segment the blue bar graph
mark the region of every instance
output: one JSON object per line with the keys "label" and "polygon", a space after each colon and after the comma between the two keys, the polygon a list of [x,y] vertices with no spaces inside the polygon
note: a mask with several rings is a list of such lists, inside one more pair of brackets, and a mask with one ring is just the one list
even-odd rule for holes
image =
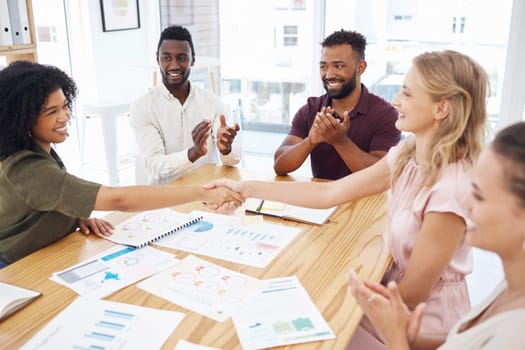
{"label": "blue bar graph", "polygon": [[125,328],[126,326],[127,325],[112,322],[104,321],[98,321],[100,322],[96,323],[96,326],[113,329],[116,330],[121,330]]}
{"label": "blue bar graph", "polygon": [[84,335],[85,337],[90,338],[107,341],[112,341],[116,338],[114,335],[97,332],[92,332]]}
{"label": "blue bar graph", "polygon": [[132,247],[128,247],[126,248],[125,248],[116,252],[109,254],[101,258],[101,260],[106,261],[116,258],[122,255],[126,254],[135,250],[136,249]]}
{"label": "blue bar graph", "polygon": [[105,348],[105,347],[92,344],[91,345],[85,346],[74,345],[73,344],[72,349],[77,350],[104,350]]}
{"label": "blue bar graph", "polygon": [[107,316],[121,318],[126,319],[130,319],[134,318],[135,315],[128,313],[120,312],[112,310],[105,309],[104,311],[104,315]]}

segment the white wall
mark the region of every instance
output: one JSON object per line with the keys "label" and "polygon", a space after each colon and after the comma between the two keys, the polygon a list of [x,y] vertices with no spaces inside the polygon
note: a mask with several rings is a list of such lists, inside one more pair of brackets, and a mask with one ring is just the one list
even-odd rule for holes
{"label": "white wall", "polygon": [[[84,0],[82,1],[64,1],[66,8],[66,17],[68,21],[72,76],[78,85],[79,94],[76,100],[76,109],[80,157],[82,164],[89,160],[88,155],[110,150],[118,159],[135,155],[137,151],[133,134],[127,119],[120,117],[115,120],[114,135],[111,143],[105,144],[100,133],[92,134],[93,123],[102,123],[101,119],[86,119],[86,105],[101,106],[129,104],[145,93],[152,84],[152,74],[158,70],[155,58],[156,47],[160,33],[160,18],[158,1],[139,1],[140,28],[128,30],[108,32],[103,32],[100,0]],[[92,152],[95,148],[100,152]]]}
{"label": "white wall", "polygon": [[157,1],[140,1],[140,20],[141,24],[139,29],[110,32],[103,32],[101,16],[100,1],[96,0],[66,2],[70,29],[70,37],[72,60],[72,73],[80,89],[78,101],[80,106],[84,104],[118,104],[131,102],[144,93],[151,84],[151,73],[156,70],[155,53],[160,30],[159,10]]}

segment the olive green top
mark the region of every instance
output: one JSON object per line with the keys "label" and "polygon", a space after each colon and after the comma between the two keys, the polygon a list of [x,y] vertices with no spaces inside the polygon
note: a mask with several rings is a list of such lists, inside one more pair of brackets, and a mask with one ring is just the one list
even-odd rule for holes
{"label": "olive green top", "polygon": [[18,152],[10,156],[0,163],[0,259],[6,262],[11,263],[62,238],[76,229],[78,225],[78,218],[88,218],[93,209],[100,184],[89,182],[68,174],[60,158],[53,149],[50,154],[36,144],[33,150],[26,150]]}

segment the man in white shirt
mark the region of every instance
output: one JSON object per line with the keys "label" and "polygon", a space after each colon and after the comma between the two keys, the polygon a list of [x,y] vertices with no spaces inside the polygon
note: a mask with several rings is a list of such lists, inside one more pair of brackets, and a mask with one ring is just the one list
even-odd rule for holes
{"label": "man in white shirt", "polygon": [[148,184],[166,184],[191,170],[208,163],[221,163],[225,165],[239,164],[241,148],[234,141],[239,128],[238,123],[231,127],[227,125],[224,116],[225,108],[219,97],[190,83],[189,78],[191,68],[195,61],[195,53],[191,35],[187,29],[180,26],[170,26],[162,31],[159,41],[156,55],[163,81],[136,101],[131,108],[131,125],[134,130],[144,163]]}

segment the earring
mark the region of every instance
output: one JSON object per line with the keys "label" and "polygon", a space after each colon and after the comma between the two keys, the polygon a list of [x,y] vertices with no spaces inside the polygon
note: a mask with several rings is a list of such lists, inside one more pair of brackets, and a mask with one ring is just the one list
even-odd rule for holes
{"label": "earring", "polygon": [[32,135],[30,129],[27,133],[28,138],[32,138]]}

